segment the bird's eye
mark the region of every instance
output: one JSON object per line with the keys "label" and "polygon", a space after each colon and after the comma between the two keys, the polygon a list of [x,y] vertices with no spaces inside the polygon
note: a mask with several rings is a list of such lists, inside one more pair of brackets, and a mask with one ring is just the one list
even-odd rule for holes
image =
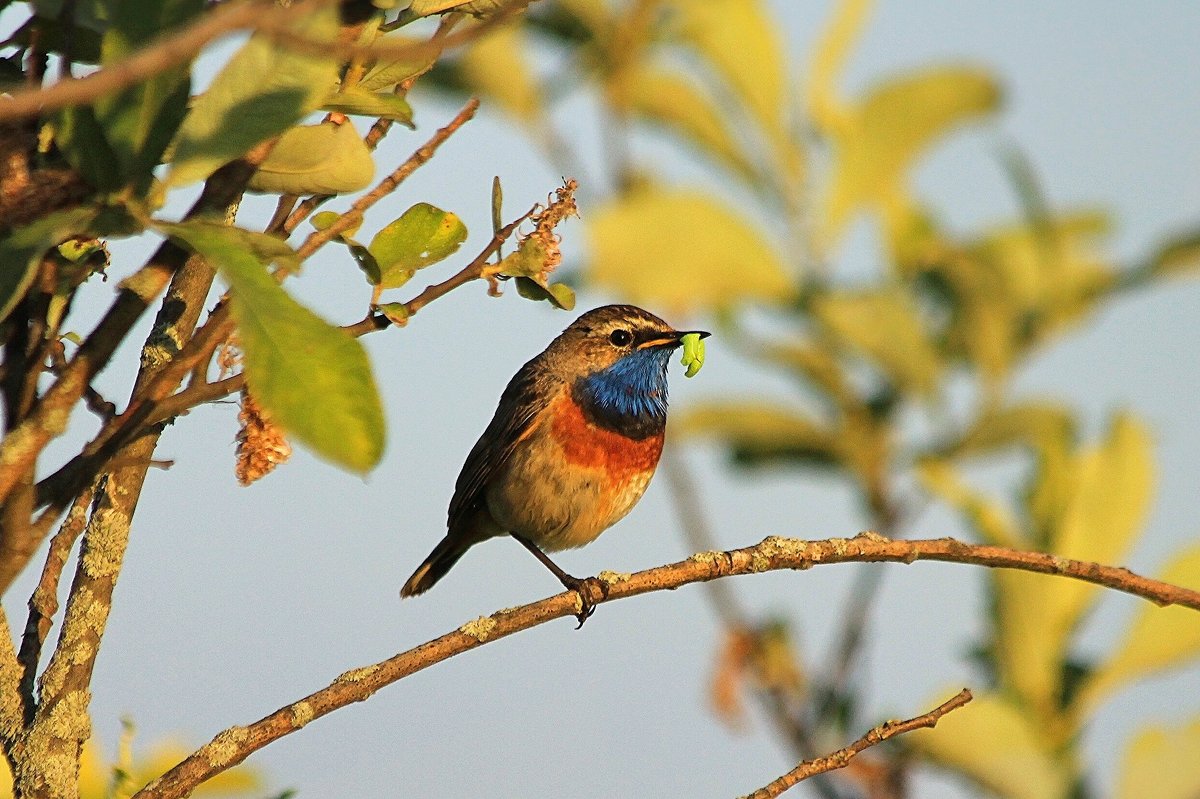
{"label": "bird's eye", "polygon": [[628,330],[622,329],[616,329],[610,335],[610,341],[614,346],[623,347],[629,344],[632,340],[632,335]]}

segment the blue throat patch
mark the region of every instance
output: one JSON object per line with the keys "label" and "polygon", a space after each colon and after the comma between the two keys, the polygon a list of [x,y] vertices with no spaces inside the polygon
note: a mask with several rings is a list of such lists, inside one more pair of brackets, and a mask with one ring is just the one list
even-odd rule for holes
{"label": "blue throat patch", "polygon": [[573,387],[573,396],[594,423],[635,439],[642,439],[664,431],[667,410],[667,368],[673,348],[656,348],[633,351],[609,367],[578,380]]}

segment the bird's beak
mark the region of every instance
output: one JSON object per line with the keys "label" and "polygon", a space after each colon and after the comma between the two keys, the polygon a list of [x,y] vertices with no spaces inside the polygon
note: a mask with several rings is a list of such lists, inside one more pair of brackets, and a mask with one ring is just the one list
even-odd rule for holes
{"label": "bird's beak", "polygon": [[680,346],[680,341],[682,337],[692,334],[698,335],[701,339],[709,337],[711,334],[706,331],[666,331],[638,344],[636,349],[669,348],[674,348]]}

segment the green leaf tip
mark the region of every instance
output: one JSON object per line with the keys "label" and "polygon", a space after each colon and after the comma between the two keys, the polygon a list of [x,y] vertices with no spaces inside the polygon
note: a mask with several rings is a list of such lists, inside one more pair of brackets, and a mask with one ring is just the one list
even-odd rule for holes
{"label": "green leaf tip", "polygon": [[681,363],[686,367],[685,376],[689,378],[693,377],[699,372],[703,365],[705,353],[705,346],[701,335],[697,333],[689,333],[681,337],[680,341],[683,346]]}

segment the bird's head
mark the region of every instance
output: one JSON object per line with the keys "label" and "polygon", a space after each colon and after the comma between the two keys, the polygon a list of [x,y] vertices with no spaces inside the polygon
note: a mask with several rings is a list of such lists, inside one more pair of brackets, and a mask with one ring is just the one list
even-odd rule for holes
{"label": "bird's head", "polygon": [[665,416],[667,397],[667,366],[672,353],[681,345],[680,339],[689,332],[708,337],[708,332],[675,330],[662,319],[638,307],[629,305],[607,305],[590,311],[582,315],[561,334],[551,347],[560,373],[584,399],[601,411],[634,416]]}

